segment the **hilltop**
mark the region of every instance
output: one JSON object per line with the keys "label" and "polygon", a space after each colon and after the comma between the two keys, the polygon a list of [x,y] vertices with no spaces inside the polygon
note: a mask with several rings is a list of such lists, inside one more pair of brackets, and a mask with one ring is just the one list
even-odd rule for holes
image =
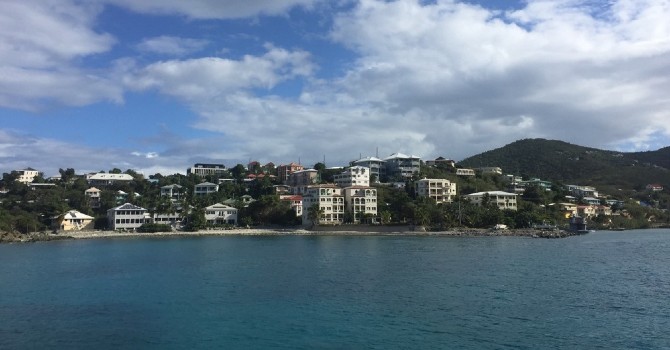
{"label": "hilltop", "polygon": [[657,183],[670,187],[670,146],[654,151],[628,153],[604,150],[576,145],[557,140],[535,139],[523,139],[499,148],[482,153],[465,159],[458,164],[465,167],[499,166],[507,173],[528,177],[537,177],[546,180],[565,183],[576,183],[617,190],[621,188],[636,190],[641,190],[649,183]]}

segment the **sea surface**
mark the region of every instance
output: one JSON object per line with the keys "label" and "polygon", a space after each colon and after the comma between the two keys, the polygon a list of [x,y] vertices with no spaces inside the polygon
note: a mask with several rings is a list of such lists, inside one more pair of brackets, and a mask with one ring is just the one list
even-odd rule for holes
{"label": "sea surface", "polygon": [[509,237],[419,237],[373,236],[357,237],[325,236],[152,238],[79,240],[0,245],[0,349],[371,349],[670,349],[670,230],[641,230],[618,232],[600,232],[556,240]]}

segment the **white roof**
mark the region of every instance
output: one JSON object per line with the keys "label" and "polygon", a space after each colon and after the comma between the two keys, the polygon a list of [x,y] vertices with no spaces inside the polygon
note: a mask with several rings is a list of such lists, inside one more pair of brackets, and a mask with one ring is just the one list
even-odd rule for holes
{"label": "white roof", "polygon": [[208,182],[204,182],[202,183],[195,185],[197,186],[218,186],[218,185]]}
{"label": "white roof", "polygon": [[132,176],[128,174],[118,174],[100,173],[97,173],[93,174],[89,174],[86,176],[87,180],[110,180],[125,181],[129,181],[134,180]]}
{"label": "white roof", "polygon": [[88,189],[84,192],[100,192],[102,191],[94,187],[92,187]]}
{"label": "white roof", "polygon": [[146,211],[147,209],[134,205],[130,203],[126,203],[124,204],[111,209],[109,210],[115,210],[113,211],[120,210],[144,210]]}
{"label": "white roof", "polygon": [[64,215],[64,219],[69,219],[67,220],[74,219],[83,219],[90,220],[94,219],[94,218],[88,215],[82,213],[76,210],[71,210]]}
{"label": "white roof", "polygon": [[361,159],[354,161],[354,163],[363,162],[375,161],[378,162],[383,162],[385,161],[379,158],[370,156],[370,157],[361,158]]}
{"label": "white roof", "polygon": [[235,209],[236,211],[236,208],[226,205],[219,203],[217,203],[207,207],[205,208],[211,210],[220,209]]}
{"label": "white roof", "polygon": [[418,156],[412,155],[408,155],[401,153],[394,153],[389,156],[385,158],[384,159],[384,160],[395,159],[407,159],[411,158],[416,159],[420,159],[420,157]]}

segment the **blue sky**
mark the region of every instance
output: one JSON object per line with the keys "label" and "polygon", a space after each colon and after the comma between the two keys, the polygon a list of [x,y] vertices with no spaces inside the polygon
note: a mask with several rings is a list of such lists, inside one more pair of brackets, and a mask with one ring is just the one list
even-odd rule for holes
{"label": "blue sky", "polygon": [[325,158],[328,166],[344,165],[360,156],[401,152],[429,159],[442,156],[458,160],[524,138],[543,137],[599,148],[626,151],[653,150],[670,145],[670,22],[670,1],[623,0],[601,1],[553,0],[509,1],[229,0],[7,0],[0,11],[0,173],[31,166],[53,176],[59,168],[73,167],[79,173],[115,168],[132,169],[148,174],[182,172],[195,162],[219,162],[229,166],[254,160],[279,164],[298,160],[309,166]]}

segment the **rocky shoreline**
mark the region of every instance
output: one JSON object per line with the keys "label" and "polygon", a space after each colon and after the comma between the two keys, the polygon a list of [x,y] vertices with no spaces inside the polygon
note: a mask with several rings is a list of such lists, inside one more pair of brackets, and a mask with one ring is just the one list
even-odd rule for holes
{"label": "rocky shoreline", "polygon": [[178,231],[149,233],[106,231],[73,231],[55,234],[44,232],[38,232],[26,234],[10,233],[0,233],[0,243],[33,242],[73,239],[120,238],[161,237],[187,237],[210,236],[278,236],[296,235],[311,236],[433,236],[456,237],[498,237],[502,236],[513,237],[544,238],[563,238],[578,235],[578,233],[562,230],[513,229],[505,230],[475,229],[459,229],[444,231],[425,231],[420,228],[413,230],[402,230],[394,231],[390,230],[376,231],[373,227],[354,230],[330,230],[326,227],[320,227],[319,230],[310,230],[299,228],[286,229],[266,228],[241,228],[229,230],[203,230],[195,232],[188,232]]}

